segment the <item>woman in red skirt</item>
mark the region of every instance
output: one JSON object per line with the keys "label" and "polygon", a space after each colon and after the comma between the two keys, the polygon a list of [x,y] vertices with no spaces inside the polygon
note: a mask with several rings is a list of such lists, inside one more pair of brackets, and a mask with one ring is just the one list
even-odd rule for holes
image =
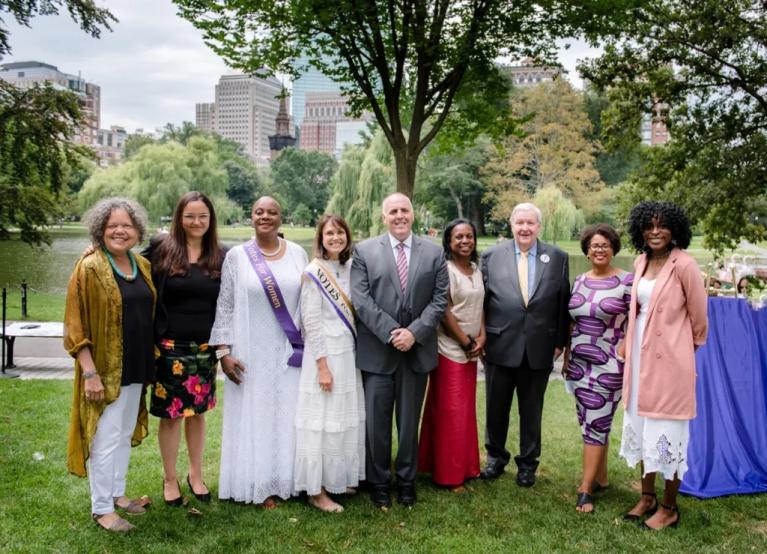
{"label": "woman in red skirt", "polygon": [[443,240],[449,275],[449,304],[438,331],[439,364],[430,375],[428,393],[423,419],[419,444],[419,471],[431,472],[433,483],[451,488],[455,492],[464,492],[464,481],[478,477],[480,471],[475,399],[476,395],[477,359],[486,343],[483,316],[484,285],[481,272],[477,264],[476,229],[467,219],[457,219],[448,224],[444,232]]}

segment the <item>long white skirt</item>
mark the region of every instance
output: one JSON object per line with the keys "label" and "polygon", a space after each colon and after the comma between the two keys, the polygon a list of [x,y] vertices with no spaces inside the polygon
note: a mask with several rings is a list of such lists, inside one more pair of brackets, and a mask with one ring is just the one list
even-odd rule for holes
{"label": "long white skirt", "polygon": [[332,392],[322,391],[319,386],[317,366],[313,356],[307,351],[304,356],[303,367],[301,373],[295,422],[296,426],[296,453],[294,469],[294,492],[306,491],[310,495],[320,494],[322,486],[330,493],[343,494],[348,487],[354,487],[365,478],[365,423],[364,398],[360,371],[356,368],[354,352],[349,351],[338,354],[329,354],[327,359],[333,378]]}

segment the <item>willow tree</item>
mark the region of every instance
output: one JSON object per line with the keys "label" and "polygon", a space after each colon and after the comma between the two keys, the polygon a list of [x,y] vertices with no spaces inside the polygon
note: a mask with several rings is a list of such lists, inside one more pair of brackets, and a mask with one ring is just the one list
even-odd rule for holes
{"label": "willow tree", "polygon": [[344,150],[337,169],[332,178],[330,184],[331,196],[324,212],[331,214],[346,215],[351,213],[351,208],[357,197],[360,173],[365,155],[366,149],[359,145],[347,145]]}
{"label": "willow tree", "polygon": [[[297,77],[307,69],[294,63],[299,57],[342,84],[353,113],[371,110],[394,154],[398,190],[412,197],[418,158],[447,122],[459,94],[483,96],[484,87],[460,87],[473,72],[478,83],[483,75],[497,75],[494,60],[501,56],[520,57],[531,56],[543,61],[553,61],[558,39],[581,35],[591,38],[613,30],[627,8],[640,0],[587,0],[575,3],[565,0],[225,0],[174,0],[182,16],[203,31],[205,41],[231,66],[254,75],[265,68]],[[479,114],[473,109],[455,111],[458,118],[473,119]],[[467,129],[483,130],[476,126],[466,125]]]}

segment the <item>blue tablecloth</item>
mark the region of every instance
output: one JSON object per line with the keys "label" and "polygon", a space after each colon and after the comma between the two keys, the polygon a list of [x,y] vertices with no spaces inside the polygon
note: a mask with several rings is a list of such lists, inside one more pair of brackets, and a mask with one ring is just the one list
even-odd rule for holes
{"label": "blue tablecloth", "polygon": [[709,330],[707,342],[696,354],[697,370],[697,417],[691,421],[688,454],[689,471],[685,474],[680,491],[686,494],[704,498],[733,494],[767,492],[767,309],[754,310],[745,300],[711,297],[708,304]]}

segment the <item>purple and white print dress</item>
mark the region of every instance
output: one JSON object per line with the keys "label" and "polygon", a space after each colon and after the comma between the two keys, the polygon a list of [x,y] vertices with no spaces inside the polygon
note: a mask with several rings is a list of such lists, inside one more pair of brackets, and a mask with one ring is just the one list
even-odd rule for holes
{"label": "purple and white print dress", "polygon": [[600,279],[589,278],[584,274],[577,276],[573,285],[569,308],[570,316],[574,323],[570,341],[570,354],[565,374],[567,388],[575,395],[578,420],[581,426],[583,439],[586,444],[601,446],[607,444],[614,414],[621,399],[623,374],[623,364],[616,359],[616,346],[624,337],[630,303],[633,274],[621,270],[618,275]]}

